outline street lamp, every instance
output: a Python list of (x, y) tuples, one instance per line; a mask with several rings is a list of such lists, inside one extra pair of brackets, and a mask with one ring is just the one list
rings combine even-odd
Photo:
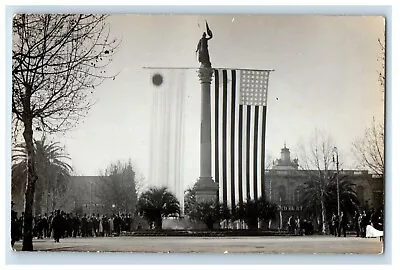
[(91, 180), (90, 182), (90, 200), (89, 213), (90, 217), (92, 214), (92, 186), (93, 182)]
[[(337, 147), (334, 147), (333, 151), (336, 155), (336, 168), (337, 172), (336, 176), (337, 192), (337, 204), (338, 218), (340, 215), (340, 203), (339, 186), (339, 162), (338, 151)], [(333, 162), (335, 162), (335, 154), (333, 157)]]

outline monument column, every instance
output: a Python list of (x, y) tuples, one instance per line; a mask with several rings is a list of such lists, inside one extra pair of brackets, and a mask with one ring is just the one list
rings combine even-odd
[(198, 71), (201, 87), (201, 123), (200, 146), (200, 178), (204, 178), (206, 177), (211, 178), (211, 117), (210, 90), (210, 86), (212, 79), (213, 71), (211, 67), (200, 67)]
[(217, 197), (218, 187), (218, 183), (215, 183), (212, 178), (211, 161), (211, 104), (210, 91), (213, 72), (211, 65), (207, 65), (202, 64), (198, 71), (198, 75), (200, 80), (201, 90), (201, 116), (200, 139), (200, 175), (196, 190), (196, 200), (200, 202), (209, 201), (214, 201)]
[(198, 52), (200, 65), (198, 72), (201, 88), (201, 116), (200, 139), (200, 176), (196, 186), (196, 201), (200, 202), (211, 201), (215, 201), (217, 197), (218, 187), (218, 183), (215, 183), (212, 178), (211, 163), (211, 110), (210, 91), (213, 72), (213, 69), (211, 65), (208, 49), (208, 41), (213, 38), (212, 31), (209, 29), (207, 21), (206, 24), (207, 32), (203, 33), (202, 37), (199, 41), (196, 52)]

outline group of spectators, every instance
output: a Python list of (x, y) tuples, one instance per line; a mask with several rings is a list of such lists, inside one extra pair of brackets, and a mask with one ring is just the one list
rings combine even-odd
[(313, 222), (309, 219), (301, 218), (298, 216), (294, 217), (294, 215), (291, 215), (288, 220), (287, 224), (289, 233), (297, 235), (309, 235), (313, 234), (314, 229), (312, 223)]
[[(39, 239), (50, 238), (54, 238), (55, 242), (59, 242), (60, 238), (75, 237), (97, 237), (118, 236), (123, 231), (133, 231), (133, 220), (130, 214), (114, 214), (110, 216), (106, 215), (94, 214), (91, 215), (83, 214), (84, 215), (68, 213), (58, 210), (56, 210), (48, 215), (47, 214), (35, 216), (33, 220), (33, 237)], [(24, 213), (23, 213), (18, 217), (17, 213), (12, 209), (11, 216), (11, 241), (12, 247), (15, 242), (22, 238), (23, 233)]]
[(348, 221), (347, 214), (345, 214), (342, 210), (339, 215), (337, 215), (334, 213), (333, 213), (331, 218), (328, 222), (329, 224), (329, 228), (330, 234), (335, 236), (340, 237), (343, 233), (343, 237), (346, 237), (348, 229), (349, 222)]
[(351, 220), (348, 219), (347, 214), (343, 214), (343, 210), (338, 217), (334, 212), (329, 222), (329, 226), (330, 234), (339, 237), (343, 234), (344, 237), (346, 237), (346, 232), (349, 230), (356, 232), (357, 237), (366, 237), (366, 229), (367, 225), (371, 225), (378, 230), (383, 231), (383, 223), (384, 225), (383, 216), (383, 210), (377, 211), (373, 209), (368, 211), (364, 210), (360, 212), (356, 210)]
[(375, 209), (371, 209), (370, 211), (366, 211), (364, 210), (360, 213), (356, 211), (353, 218), (353, 225), (354, 229), (357, 233), (357, 236), (364, 237), (366, 237), (366, 229), (367, 225), (370, 225), (376, 229), (380, 231), (384, 231), (384, 221), (383, 210), (375, 211)]
[[(371, 209), (372, 210), (355, 211), (354, 215), (350, 219), (349, 217), (351, 216), (341, 211), (339, 215), (333, 213), (331, 217), (328, 221), (329, 230), (330, 234), (339, 237), (346, 237), (349, 230), (350, 231), (355, 232), (358, 237), (366, 237), (366, 229), (367, 225), (370, 225), (379, 231), (383, 231), (384, 220), (383, 219), (383, 210), (378, 211)], [(307, 219), (297, 216), (291, 215), (287, 222), (287, 226), (289, 233), (296, 235), (309, 235), (313, 234), (314, 228), (311, 219)]]

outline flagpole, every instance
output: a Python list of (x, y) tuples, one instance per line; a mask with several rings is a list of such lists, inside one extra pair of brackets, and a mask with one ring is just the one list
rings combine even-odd
[[(147, 69), (162, 70), (172, 70), (176, 69), (185, 70), (197, 70), (200, 68), (196, 67), (156, 67), (144, 66), (143, 69)], [(217, 68), (212, 68), (214, 71), (214, 69), (223, 70), (232, 70), (241, 71), (239, 70), (248, 71), (260, 71), (266, 72), (264, 71), (271, 72), (276, 71), (273, 69), (257, 69), (239, 68), (233, 68), (219, 67), (215, 67)]]

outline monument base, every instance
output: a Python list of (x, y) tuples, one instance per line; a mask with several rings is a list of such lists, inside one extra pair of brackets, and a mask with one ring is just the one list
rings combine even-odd
[(216, 201), (217, 197), (218, 187), (218, 183), (214, 182), (212, 178), (213, 177), (200, 177), (196, 184), (196, 201), (199, 202), (212, 202)]

